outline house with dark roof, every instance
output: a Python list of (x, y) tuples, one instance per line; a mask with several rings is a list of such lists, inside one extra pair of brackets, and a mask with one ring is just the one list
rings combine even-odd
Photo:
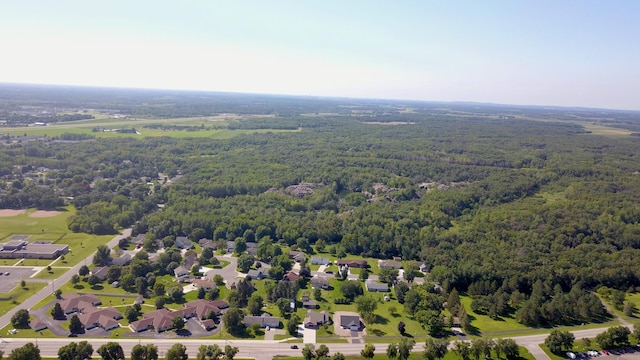
[(292, 250), (292, 251), (289, 252), (289, 258), (294, 260), (294, 261), (299, 263), (304, 261), (306, 257), (306, 254), (304, 253), (305, 252)]
[(329, 280), (325, 277), (315, 275), (311, 280), (311, 284), (313, 288), (328, 289), (329, 289)]
[(246, 251), (249, 255), (256, 256), (257, 252), (257, 243), (251, 242), (247, 242), (246, 245)]
[(179, 282), (185, 282), (190, 280), (190, 273), (188, 269), (186, 267), (182, 266), (178, 266), (175, 270), (174, 268), (174, 273), (175, 279)]
[(293, 282), (298, 280), (300, 277), (299, 275), (292, 271), (289, 272), (283, 276), (283, 280), (285, 281), (289, 281)]
[(276, 328), (279, 326), (280, 322), (279, 318), (270, 315), (266, 313), (261, 314), (263, 315), (257, 316), (245, 316), (243, 320), (245, 327), (249, 327), (254, 323), (258, 323), (262, 329), (268, 326), (271, 328)]
[(388, 292), (389, 288), (388, 284), (384, 283), (380, 283), (376, 281), (372, 280), (368, 280), (365, 282), (365, 286), (368, 292)]
[(216, 328), (216, 325), (214, 321), (210, 319), (206, 319), (202, 321), (201, 322), (201, 323), (204, 329), (208, 331), (212, 330)]
[(369, 267), (368, 263), (364, 260), (353, 260), (341, 259), (343, 260), (338, 260), (337, 263), (338, 267), (346, 266), (354, 268), (367, 268)]
[(175, 246), (180, 249), (190, 249), (194, 247), (193, 242), (190, 241), (187, 237), (183, 236), (177, 236), (175, 240)]
[(316, 309), (317, 307), (317, 303), (315, 300), (309, 299), (305, 299), (307, 300), (303, 300), (303, 308), (308, 309)]
[(343, 329), (347, 329), (353, 331), (360, 331), (362, 328), (362, 324), (360, 320), (359, 316), (351, 315), (341, 315), (340, 318), (340, 325)]
[(210, 248), (214, 250), (218, 249), (217, 248), (214, 241), (210, 239), (204, 238), (203, 238), (198, 241), (199, 246), (203, 248)]
[(235, 241), (227, 241), (226, 244), (227, 253), (233, 253), (235, 250)]
[(329, 314), (325, 311), (318, 312), (312, 311), (308, 311), (303, 323), (305, 328), (317, 329), (323, 325), (329, 323), (330, 319)]
[(188, 251), (184, 258), (183, 265), (185, 267), (190, 270), (195, 264), (199, 264), (197, 254), (191, 251)]
[(378, 265), (380, 269), (381, 268), (385, 268), (400, 269), (402, 268), (402, 264), (400, 262), (389, 260), (385, 261), (380, 261)]
[(315, 256), (311, 257), (311, 264), (314, 265), (330, 265), (331, 263), (330, 259), (323, 257), (322, 257)]
[(132, 238), (131, 242), (134, 244), (141, 244), (144, 242), (146, 234), (139, 234)]
[(258, 269), (252, 269), (248, 271), (247, 276), (249, 278), (252, 280), (262, 280), (268, 277), (268, 275), (267, 270), (266, 270), (262, 268)]

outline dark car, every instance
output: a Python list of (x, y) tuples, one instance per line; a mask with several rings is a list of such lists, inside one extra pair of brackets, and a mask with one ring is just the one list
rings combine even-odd
[(291, 345), (290, 348), (293, 349), (298, 349), (298, 346), (296, 345)]

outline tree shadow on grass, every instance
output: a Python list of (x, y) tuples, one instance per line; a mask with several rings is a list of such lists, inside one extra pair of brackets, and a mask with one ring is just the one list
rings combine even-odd
[(74, 288), (78, 290), (81, 290), (85, 288), (84, 285), (80, 284), (77, 284), (73, 285)]
[[(481, 331), (476, 326), (470, 325), (470, 329), (468, 329), (468, 331), (469, 335), (478, 336), (482, 335), (481, 334)], [(476, 321), (476, 317), (471, 314), (468, 314), (468, 318), (470, 323), (472, 323), (475, 319)]]
[(376, 314), (376, 318), (374, 322), (374, 323), (379, 324), (385, 325), (389, 323), (389, 320), (385, 317), (382, 316), (378, 314)]
[(381, 337), (386, 335), (386, 332), (379, 329), (375, 329), (371, 330), (371, 332), (374, 336)]
[(103, 290), (104, 288), (104, 286), (100, 284), (98, 284), (91, 286), (91, 289), (94, 290)]

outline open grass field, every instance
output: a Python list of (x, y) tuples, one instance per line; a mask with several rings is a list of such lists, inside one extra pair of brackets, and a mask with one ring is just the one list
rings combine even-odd
[(628, 130), (612, 127), (605, 126), (591, 123), (580, 123), (587, 131), (591, 131), (591, 133), (595, 135), (609, 136), (618, 137), (623, 136), (627, 136), (632, 133)]
[[(47, 136), (51, 137), (58, 136), (65, 133), (88, 134), (101, 138), (120, 137), (152, 137), (165, 136), (181, 138), (202, 137), (209, 137), (219, 139), (226, 139), (245, 134), (273, 132), (295, 132), (300, 130), (263, 129), (255, 130), (230, 130), (225, 128), (225, 118), (215, 117), (204, 117), (157, 119), (114, 119), (97, 114), (95, 119), (60, 123), (39, 127), (19, 127), (6, 129), (5, 133), (14, 135)], [(175, 125), (197, 127), (203, 127), (197, 131), (177, 130), (166, 130), (143, 127), (147, 125), (154, 125), (159, 124), (167, 126)], [(92, 132), (95, 127), (109, 129), (128, 129), (135, 128), (141, 134), (112, 132)]]
[[(75, 209), (71, 206), (66, 206), (57, 216), (37, 217), (32, 217), (36, 209), (30, 209), (21, 214), (10, 216), (0, 217), (0, 227), (2, 230), (0, 241), (7, 241), (13, 235), (29, 235), (29, 241), (50, 241), (54, 243), (69, 245), (70, 252), (65, 255), (64, 261), (56, 261), (57, 266), (67, 266), (71, 267), (84, 259), (96, 249), (97, 245), (104, 244), (114, 237), (111, 235), (98, 236), (79, 233), (72, 233), (67, 228), (67, 218), (71, 216), (75, 213)], [(43, 259), (24, 259), (21, 265), (26, 266), (48, 266), (53, 260)], [(14, 265), (17, 260), (6, 259), (8, 263), (12, 261)]]
[(12, 309), (31, 296), (48, 285), (44, 283), (27, 283), (25, 288), (19, 286), (15, 287), (12, 291), (8, 293), (4, 293), (0, 294), (0, 315), (1, 315)]

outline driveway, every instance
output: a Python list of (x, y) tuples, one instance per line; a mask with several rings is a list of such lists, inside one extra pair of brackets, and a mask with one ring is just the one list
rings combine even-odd
[(298, 332), (303, 335), (303, 343), (306, 344), (315, 344), (316, 342), (316, 335), (317, 331), (314, 329), (305, 328), (304, 326), (300, 325), (298, 328)]
[(268, 331), (265, 330), (265, 333), (264, 340), (275, 340), (275, 335), (282, 335), (286, 334), (286, 330), (282, 329), (271, 329)]
[[(57, 336), (66, 337), (70, 332), (66, 330), (60, 325), (64, 320), (55, 320), (50, 317), (50, 310), (58, 300), (53, 300), (47, 304), (37, 309), (30, 310), (30, 315), (45, 322), (47, 324), (48, 330)], [(67, 317), (69, 319), (71, 315)]]

